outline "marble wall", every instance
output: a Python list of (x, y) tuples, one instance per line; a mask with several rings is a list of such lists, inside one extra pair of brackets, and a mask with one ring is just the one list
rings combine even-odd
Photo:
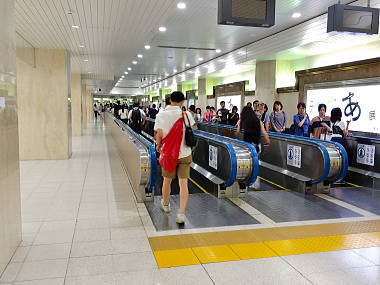
[(72, 122), (72, 135), (75, 136), (81, 136), (82, 134), (82, 102), (81, 95), (82, 97), (81, 75), (79, 74), (71, 74), (71, 100)]
[(268, 106), (273, 104), (277, 97), (276, 86), (276, 61), (262, 61), (256, 63), (256, 69), (255, 78), (256, 82), (255, 99), (267, 103)]
[(18, 132), (18, 128), (16, 90), (16, 67), (14, 9), (14, 0), (2, 0), (0, 3), (0, 276), (21, 240), (21, 225), (20, 192), (19, 157)]
[(19, 130), (20, 156), (20, 160), (51, 159), (68, 159), (71, 155), (71, 115), (70, 62), (68, 53), (64, 50), (35, 49), (35, 66), (32, 66), (21, 58), (17, 57), (17, 81)]

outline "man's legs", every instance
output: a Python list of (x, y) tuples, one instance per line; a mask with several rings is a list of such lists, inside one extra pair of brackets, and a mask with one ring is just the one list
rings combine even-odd
[(185, 214), (188, 200), (189, 195), (188, 186), (188, 179), (186, 178), (179, 178), (180, 194), (180, 203), (179, 214)]
[(167, 177), (163, 177), (164, 181), (163, 179), (162, 194), (163, 203), (165, 206), (169, 205), (169, 201), (171, 189), (171, 185), (172, 179)]

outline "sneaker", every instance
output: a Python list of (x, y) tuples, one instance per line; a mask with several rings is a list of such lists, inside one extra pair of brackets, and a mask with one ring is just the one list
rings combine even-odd
[(163, 199), (161, 199), (161, 208), (165, 213), (169, 213), (171, 211), (170, 208), (170, 202), (168, 205), (164, 205)]
[(184, 224), (185, 222), (185, 214), (182, 214), (178, 213), (176, 219), (176, 223), (180, 224)]

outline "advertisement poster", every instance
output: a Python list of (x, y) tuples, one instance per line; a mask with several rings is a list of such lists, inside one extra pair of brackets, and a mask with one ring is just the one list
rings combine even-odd
[(307, 95), (307, 112), (309, 115), (310, 119), (318, 115), (318, 105), (322, 103), (327, 105), (327, 115), (330, 116), (331, 110), (338, 107), (341, 108), (343, 116), (342, 121), (346, 124), (347, 121), (351, 121), (348, 130), (365, 132), (380, 133), (380, 122), (379, 118), (380, 114), (380, 101), (377, 97), (380, 92), (380, 84), (375, 85), (357, 86), (350, 86), (335, 88), (318, 89), (308, 90)]
[(226, 105), (225, 107), (231, 112), (233, 107), (233, 106), (237, 106), (239, 114), (241, 111), (241, 97), (240, 95), (236, 95), (234, 96), (222, 96), (217, 98), (217, 106), (215, 107), (217, 111), (220, 107), (220, 102), (225, 101)]
[(218, 156), (218, 148), (214, 146), (210, 145), (209, 146), (209, 166), (217, 170)]
[(375, 157), (376, 147), (372, 145), (370, 145), (358, 144), (357, 149), (357, 163), (363, 164), (365, 165), (374, 166), (375, 164)]
[(301, 168), (302, 162), (302, 149), (300, 146), (288, 145), (287, 148), (287, 165), (293, 166), (294, 167)]

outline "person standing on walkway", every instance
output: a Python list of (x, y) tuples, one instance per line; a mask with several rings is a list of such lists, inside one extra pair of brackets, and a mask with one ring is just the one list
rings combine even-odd
[(220, 104), (221, 108), (217, 111), (217, 116), (219, 123), (224, 124), (226, 125), (228, 122), (228, 117), (229, 111), (226, 107), (225, 109), (225, 101), (221, 101)]
[(130, 126), (135, 132), (139, 134), (141, 133), (142, 125), (144, 125), (146, 119), (146, 115), (144, 111), (143, 110), (139, 108), (139, 103), (135, 103), (133, 109), (129, 111), (128, 117)]
[(188, 179), (190, 176), (190, 165), (192, 161), (192, 151), (191, 147), (187, 146), (185, 140), (185, 127), (191, 127), (196, 124), (190, 112), (186, 111), (183, 113), (181, 107), (186, 99), (183, 93), (176, 91), (171, 94), (171, 105), (167, 106), (164, 111), (157, 116), (154, 129), (156, 133), (155, 139), (156, 143), (156, 149), (160, 154), (160, 163), (162, 167), (163, 184), (162, 189), (161, 209), (166, 213), (170, 213), (170, 204), (169, 200), (172, 180), (178, 177), (180, 189), (180, 208), (175, 221), (179, 224), (185, 223), (185, 214), (189, 195), (188, 190)]
[(281, 102), (279, 101), (275, 101), (273, 107), (273, 111), (270, 116), (270, 124), (271, 130), (279, 133), (283, 133), (285, 131), (286, 125), (286, 115), (284, 111), (283, 110), (283, 106)]

